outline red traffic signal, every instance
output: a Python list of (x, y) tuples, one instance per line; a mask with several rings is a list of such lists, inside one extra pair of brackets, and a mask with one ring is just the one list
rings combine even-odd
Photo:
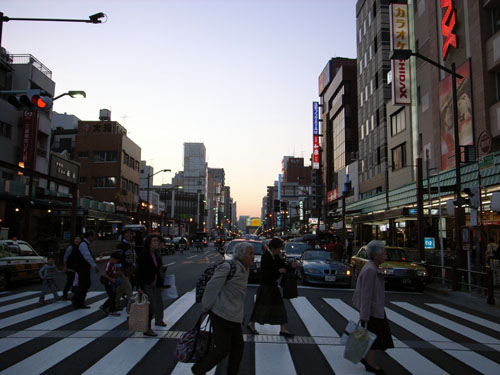
[(39, 110), (49, 110), (52, 106), (52, 100), (50, 97), (41, 95), (41, 90), (27, 90), (26, 94), (15, 96), (9, 96), (8, 102), (14, 106), (18, 109)]

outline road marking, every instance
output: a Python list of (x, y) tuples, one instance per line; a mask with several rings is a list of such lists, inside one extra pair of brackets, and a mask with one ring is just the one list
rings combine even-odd
[[(389, 349), (385, 352), (396, 360), (400, 364), (408, 370), (411, 374), (443, 375), (447, 374), (444, 370), (416, 351), (410, 348), (404, 343), (398, 340), (393, 336), (395, 347), (394, 349)], [(339, 299), (323, 298), (326, 302), (347, 320), (358, 321), (359, 319), (359, 312)]]
[(463, 312), (441, 304), (425, 303), (429, 306), (442, 311), (456, 316), (465, 320), (467, 320), (479, 325), (481, 325), (487, 328), (492, 329), (500, 333), (500, 324), (495, 323), (491, 321), (478, 317), (474, 315)]
[(170, 262), (172, 263), (168, 263), (167, 266), (170, 266), (176, 263), (177, 262)]
[[(26, 330), (17, 332), (7, 337), (0, 340), (0, 353), (4, 352), (50, 332), (51, 331), (89, 315), (97, 311), (98, 306), (102, 304), (102, 300), (100, 300), (90, 305), (91, 309), (78, 309), (52, 319), (41, 323), (26, 329)], [(28, 333), (30, 337), (26, 337)]]
[[(37, 298), (33, 298), (15, 303), (0, 307), (0, 313), (2, 313), (20, 308), (33, 304), (38, 303), (39, 299), (39, 297), (35, 297)], [(53, 300), (54, 300), (52, 293), (50, 293), (50, 298), (45, 299), (48, 301)]]
[(189, 257), (186, 259), (190, 259), (198, 256), (199, 255), (194, 255)]
[[(144, 338), (143, 333), (137, 332), (124, 341), (103, 357), (89, 369), (83, 372), (87, 375), (109, 374), (109, 368), (111, 362), (113, 365), (113, 372), (120, 374), (126, 374), (157, 344), (160, 338)], [(167, 318), (165, 322), (168, 327), (155, 327), (154, 329), (158, 331), (164, 330), (165, 331), (175, 325), (180, 318), (195, 304), (195, 289), (187, 293), (164, 310), (164, 314)]]
[(91, 338), (82, 337), (85, 331), (100, 330), (105, 330), (104, 334), (126, 321), (127, 315), (124, 314), (119, 317), (108, 316), (78, 332), (46, 348), (2, 371), (2, 375), (30, 374), (34, 375), (41, 374), (58, 363), (97, 339), (97, 337)]
[[(27, 292), (26, 292), (15, 294), (0, 298), (0, 303), (6, 302), (12, 300), (25, 297), (31, 295), (41, 293), (38, 291), (29, 291)], [(10, 293), (8, 292), (3, 292), (6, 293)]]
[(433, 344), (440, 349), (483, 374), (496, 374), (500, 373), (500, 365), (481, 355), (472, 351), (468, 348), (457, 343), (455, 343), (455, 349), (443, 349), (442, 344), (446, 345), (452, 343), (452, 341), (445, 337), (415, 322), (390, 309), (386, 308), (386, 313), (389, 320), (400, 326), (420, 338), (426, 341), (435, 341)]
[(500, 340), (497, 339), (455, 322), (449, 320), (436, 314), (427, 311), (423, 309), (405, 302), (391, 302), (394, 304), (417, 315), (457, 333), (478, 342), (498, 350), (500, 349)]
[[(71, 301), (63, 301), (61, 302), (53, 303), (48, 305), (30, 310), (23, 313), (17, 314), (0, 320), (0, 329), (29, 319), (37, 317), (42, 315), (71, 305)], [(103, 295), (103, 292), (88, 292), (86, 297), (90, 298), (99, 295)]]

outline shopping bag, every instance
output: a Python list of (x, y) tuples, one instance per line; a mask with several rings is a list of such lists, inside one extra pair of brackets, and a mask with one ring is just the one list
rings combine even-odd
[(349, 335), (354, 331), (357, 325), (354, 321), (350, 320), (349, 321), (340, 339), (340, 343), (343, 345), (346, 345)]
[(294, 274), (290, 273), (286, 273), (282, 276), (283, 284), (282, 282), (283, 292), (283, 298), (288, 299), (298, 298), (298, 295), (297, 278)]
[(137, 297), (135, 301), (131, 304), (130, 309), (128, 321), (129, 331), (134, 332), (146, 332), (149, 328), (149, 302), (146, 294), (143, 293)]
[(373, 344), (376, 338), (375, 334), (369, 331), (358, 323), (355, 328), (353, 332), (349, 334), (345, 348), (344, 354), (344, 358), (345, 358), (356, 364), (363, 358), (364, 358)]
[(175, 275), (171, 274), (173, 275), (165, 275), (162, 295), (163, 299), (174, 299), (179, 297), (177, 290), (175, 283)]
[(178, 341), (176, 347), (174, 354), (178, 361), (188, 363), (193, 362), (191, 363), (197, 362), (205, 356), (213, 345), (211, 328), (207, 330), (208, 320), (204, 328), (201, 327), (204, 314), (202, 314), (193, 328), (184, 333)]

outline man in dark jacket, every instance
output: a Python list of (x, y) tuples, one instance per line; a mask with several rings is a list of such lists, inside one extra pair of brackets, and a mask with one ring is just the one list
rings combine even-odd
[(75, 308), (91, 308), (85, 305), (85, 300), (87, 292), (91, 285), (90, 274), (91, 268), (93, 268), (97, 274), (99, 271), (90, 251), (90, 244), (95, 238), (95, 232), (89, 229), (83, 236), (83, 240), (79, 245), (76, 253), (74, 270), (78, 276), (78, 285), (72, 300), (72, 303)]

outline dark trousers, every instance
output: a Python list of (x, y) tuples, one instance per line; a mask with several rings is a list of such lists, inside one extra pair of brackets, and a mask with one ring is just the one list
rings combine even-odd
[(108, 297), (103, 306), (106, 309), (110, 312), (115, 312), (116, 310), (116, 306), (115, 301), (116, 297), (116, 293), (117, 292), (113, 291), (113, 287), (111, 283), (110, 282), (106, 282), (105, 287)]
[(63, 292), (63, 297), (66, 298), (67, 298), (68, 293), (72, 287), (74, 280), (75, 276), (75, 272), (71, 271), (67, 271), (66, 274), (67, 277), (65, 286)]
[(78, 274), (78, 286), (72, 300), (73, 305), (78, 308), (85, 306), (85, 300), (87, 292), (90, 287), (91, 283), (90, 278), (90, 268), (84, 268), (82, 269), (77, 269), (76, 271)]
[(213, 337), (215, 345), (205, 357), (195, 364), (192, 368), (193, 374), (201, 375), (210, 370), (225, 358), (229, 353), (227, 372), (228, 375), (237, 375), (243, 354), (244, 343), (241, 326), (241, 323), (230, 322), (210, 312), (210, 320), (213, 331)]

